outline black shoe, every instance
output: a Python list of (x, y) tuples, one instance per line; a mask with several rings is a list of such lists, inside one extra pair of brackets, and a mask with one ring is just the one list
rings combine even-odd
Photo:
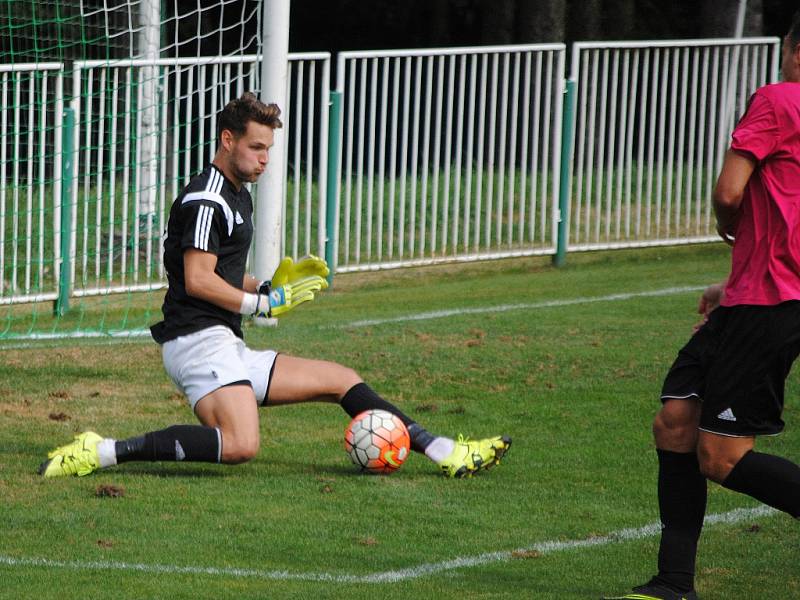
[(676, 592), (660, 584), (650, 582), (640, 586), (634, 587), (630, 593), (619, 596), (612, 596), (604, 597), (603, 600), (699, 600), (695, 591), (685, 592)]

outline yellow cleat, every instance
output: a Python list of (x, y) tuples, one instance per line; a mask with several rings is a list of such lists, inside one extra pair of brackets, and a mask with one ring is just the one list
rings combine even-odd
[(96, 445), (104, 438), (93, 432), (86, 432), (75, 436), (73, 442), (57, 448), (48, 453), (48, 460), (42, 463), (37, 471), (46, 478), (70, 476), (85, 476), (99, 469), (99, 459)]
[(450, 455), (438, 464), (445, 476), (451, 478), (459, 478), (470, 477), (476, 472), (488, 469), (497, 464), (510, 447), (511, 443), (511, 438), (507, 436), (500, 436), (472, 441), (460, 435)]

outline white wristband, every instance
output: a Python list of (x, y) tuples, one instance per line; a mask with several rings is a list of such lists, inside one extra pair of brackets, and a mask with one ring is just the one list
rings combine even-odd
[(259, 307), (259, 301), (260, 297), (259, 294), (248, 293), (244, 293), (241, 305), (239, 312), (244, 315), (252, 315), (256, 313)]

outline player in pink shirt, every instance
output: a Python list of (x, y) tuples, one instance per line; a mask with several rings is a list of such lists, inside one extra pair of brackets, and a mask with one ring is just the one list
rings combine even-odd
[(720, 180), (718, 210), (722, 238), (735, 242), (733, 246), (732, 268), (721, 304), (725, 306), (747, 305), (774, 305), (791, 300), (800, 300), (800, 196), (800, 83), (788, 81), (762, 87), (752, 97), (746, 113), (733, 133), (731, 146)]
[(662, 387), (662, 408), (655, 418), (653, 428), (659, 461), (658, 494), (662, 530), (658, 559), (658, 575), (619, 599), (690, 600), (698, 598), (694, 588), (695, 558), (706, 507), (707, 478), (800, 519), (800, 466), (783, 458), (754, 451), (755, 436), (779, 434), (783, 429), (784, 383), (794, 361), (800, 352), (800, 13), (796, 14), (783, 44), (782, 82), (757, 89), (735, 130), (713, 196), (718, 232), (733, 247), (731, 272), (726, 282), (710, 286), (701, 297), (699, 311), (705, 319), (675, 359)]

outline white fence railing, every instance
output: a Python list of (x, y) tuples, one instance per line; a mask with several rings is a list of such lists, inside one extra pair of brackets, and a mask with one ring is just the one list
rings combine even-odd
[(59, 245), (58, 228), (60, 213), (54, 208), (52, 198), (61, 196), (63, 85), (63, 65), (58, 63), (0, 65), (0, 194), (0, 304), (55, 299), (57, 292), (57, 265), (53, 260), (53, 249)]
[(326, 203), (328, 182), (326, 170), (329, 148), (330, 55), (326, 53), (290, 54), (287, 95), (288, 106), (283, 116), (289, 143), (285, 145), (288, 185), (284, 205), (282, 225), (282, 243), (283, 253), (295, 257), (312, 254), (324, 257), (326, 238)]
[(338, 272), (427, 263), (554, 252), (555, 245), (565, 49), (563, 44), (339, 53), (336, 90), (343, 94), (342, 150), (335, 239)]
[(573, 46), (571, 79), (577, 83), (577, 95), (568, 249), (576, 250), (685, 243), (717, 239), (711, 207), (711, 194), (735, 121), (743, 114), (748, 98), (757, 87), (776, 79), (781, 54), (778, 38), (578, 43)]
[[(337, 89), (343, 99), (341, 137), (337, 140), (338, 176), (328, 181), (330, 57), (327, 53), (290, 54), (288, 101), (284, 110), (287, 180), (281, 247), (287, 255), (325, 254), (326, 243), (333, 242), (337, 272), (556, 252), (559, 218), (566, 218), (569, 251), (694, 242), (715, 239), (709, 197), (732, 129), (753, 90), (777, 77), (781, 42), (776, 38), (748, 39), (574, 44), (570, 79), (571, 103), (564, 106), (565, 48), (563, 44), (341, 53), (337, 65)], [(164, 279), (160, 240), (170, 203), (192, 174), (202, 169), (216, 151), (216, 113), (231, 98), (258, 86), (258, 56), (216, 58), (75, 62), (68, 76), (61, 63), (0, 66), (0, 304), (56, 299), (62, 255), (62, 204), (71, 206), (69, 233), (70, 288), (75, 296), (163, 287)], [(71, 95), (75, 126), (71, 138), (64, 140), (64, 77), (72, 77)], [(570, 160), (561, 162), (562, 123), (574, 124)], [(326, 197), (335, 190), (334, 227), (326, 231)], [(72, 170), (66, 176), (64, 149), (72, 139)], [(563, 170), (569, 168), (567, 189), (560, 188)]]
[[(160, 242), (171, 202), (194, 174), (202, 170), (215, 155), (217, 114), (228, 101), (247, 91), (257, 91), (260, 58), (255, 55), (210, 58), (75, 62), (73, 77), (73, 105), (76, 117), (76, 148), (72, 243), (72, 282), (75, 296), (162, 287), (166, 284)], [(323, 162), (327, 147), (327, 111), (330, 55), (326, 53), (290, 54), (289, 93), (282, 115), (287, 139), (287, 178), (290, 182), (284, 214), (291, 216), (288, 224), (284, 221), (284, 247), (295, 253), (319, 252), (324, 245), (324, 217), (319, 221), (320, 211), (300, 210), (301, 197), (309, 207), (312, 189), (325, 190), (324, 169), (314, 172), (314, 161)]]

